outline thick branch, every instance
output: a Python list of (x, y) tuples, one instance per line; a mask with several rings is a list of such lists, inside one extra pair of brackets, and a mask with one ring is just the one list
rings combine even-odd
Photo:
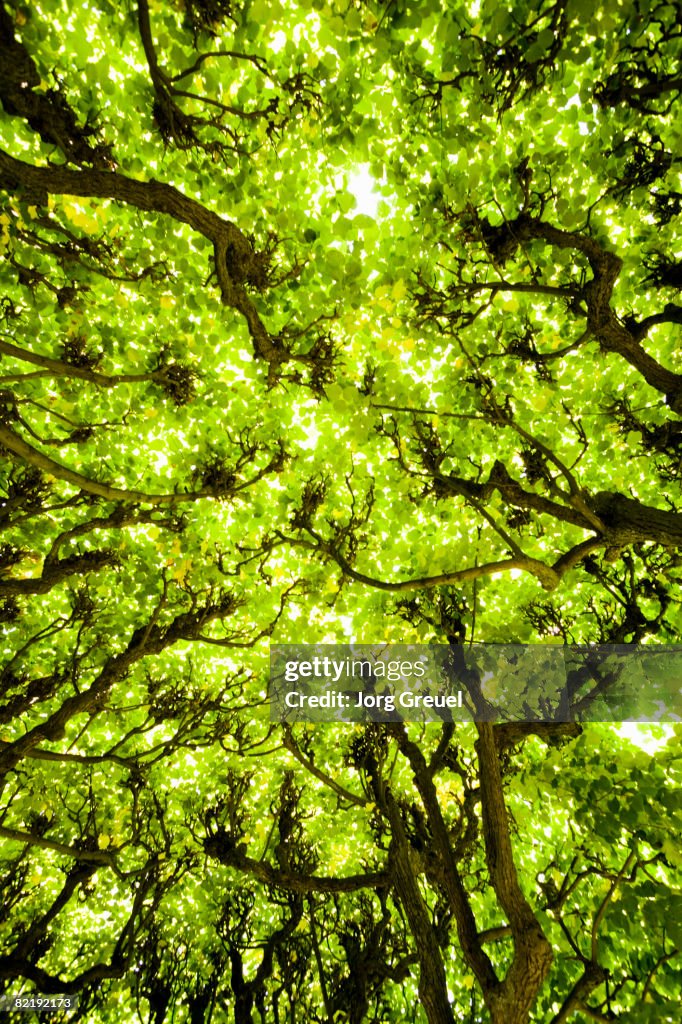
[(661, 365), (640, 346), (641, 335), (626, 328), (610, 306), (614, 286), (622, 267), (622, 260), (591, 237), (575, 232), (561, 230), (543, 221), (522, 214), (504, 227), (517, 242), (539, 238), (560, 249), (570, 249), (581, 252), (587, 257), (594, 277), (584, 286), (584, 296), (588, 310), (588, 328), (599, 343), (603, 351), (616, 352), (634, 367), (651, 386), (665, 395), (669, 406), (677, 413), (682, 412), (682, 375), (669, 371)]
[(81, 850), (48, 838), (20, 830), (0, 826), (0, 837), (27, 845), (34, 846), (59, 853), (79, 862), (116, 868), (114, 852), (107, 850)]
[(257, 860), (248, 856), (237, 846), (220, 836), (205, 839), (204, 848), (208, 854), (226, 865), (247, 873), (262, 883), (287, 891), (297, 893), (328, 892), (332, 893), (353, 892), (364, 889), (373, 889), (387, 887), (390, 883), (388, 872), (379, 872), (341, 877), (329, 877), (314, 875), (306, 875), (274, 868), (266, 862)]
[(476, 922), (459, 872), (433, 780), (433, 775), (418, 745), (409, 739), (403, 724), (387, 726), (388, 730), (395, 736), (400, 750), (408, 760), (413, 773), (417, 788), (423, 801), (438, 857), (442, 865), (442, 881), (455, 917), (460, 944), (466, 961), (473, 971), (480, 985), (487, 1005), (492, 1006), (499, 988), (499, 982), (491, 962), (483, 949)]
[(504, 798), (499, 757), (494, 726), (488, 722), (477, 725), (479, 737), (477, 743), (481, 792), (481, 809), (487, 864), (491, 882), (497, 898), (509, 922), (513, 938), (514, 954), (493, 1013), (494, 1024), (526, 1024), (528, 1016), (552, 963), (552, 950), (532, 909), (520, 887), (512, 850), (508, 817)]
[(15, 954), (0, 957), (0, 979), (25, 978), (33, 982), (37, 989), (43, 993), (61, 993), (66, 994), (77, 993), (87, 986), (108, 978), (118, 978), (123, 976), (128, 969), (132, 955), (135, 949), (136, 925), (142, 915), (149, 892), (149, 885), (141, 882), (135, 895), (130, 915), (116, 942), (109, 963), (98, 962), (87, 968), (69, 980), (64, 979), (37, 966), (31, 958)]
[(99, 387), (109, 387), (122, 383), (130, 383), (149, 382), (162, 383), (168, 379), (163, 369), (141, 374), (104, 374), (92, 369), (79, 366), (36, 353), (0, 340), (0, 354), (50, 370), (56, 376), (84, 380), (92, 383)]
[(613, 545), (627, 545), (639, 542), (655, 542), (673, 548), (682, 547), (682, 513), (648, 506), (639, 501), (615, 492), (599, 492), (590, 501), (590, 505), (607, 527), (609, 542)]
[(47, 932), (49, 926), (67, 904), (79, 886), (87, 882), (97, 870), (98, 864), (81, 864), (72, 867), (66, 877), (61, 890), (57, 895), (49, 908), (29, 925), (16, 947), (12, 956), (21, 958), (29, 957), (35, 947)]
[(633, 335), (638, 343), (642, 341), (653, 327), (661, 324), (670, 323), (682, 324), (682, 306), (671, 303), (667, 303), (662, 312), (647, 316), (638, 322), (636, 326), (632, 328)]
[(577, 1010), (584, 1009), (583, 1002), (595, 988), (604, 982), (606, 975), (604, 970), (595, 963), (587, 963), (584, 967), (584, 971), (569, 992), (558, 1012), (552, 1018), (549, 1024), (564, 1024)]
[(193, 492), (166, 494), (150, 494), (141, 491), (123, 489), (91, 479), (62, 465), (34, 448), (26, 442), (8, 426), (0, 424), (0, 444), (14, 453), (34, 467), (54, 477), (65, 481), (77, 487), (82, 491), (113, 502), (172, 506), (184, 502), (190, 502), (205, 498), (227, 497), (227, 494), (218, 494), (214, 489), (205, 489)]
[(454, 1020), (448, 997), (446, 978), (441, 951), (429, 911), (418, 885), (418, 878), (412, 862), (410, 845), (406, 835), (399, 807), (393, 794), (382, 778), (378, 762), (374, 754), (369, 754), (366, 765), (377, 804), (388, 819), (391, 829), (390, 861), (392, 870), (392, 880), (408, 921), (419, 960), (419, 997), (429, 1024), (451, 1024)]
[(177, 221), (187, 224), (214, 244), (215, 267), (223, 303), (240, 312), (246, 320), (253, 342), (256, 357), (277, 365), (290, 358), (285, 349), (277, 345), (269, 335), (243, 284), (259, 274), (260, 266), (259, 255), (239, 228), (168, 184), (156, 181), (137, 181), (118, 172), (86, 169), (75, 171), (62, 166), (36, 167), (19, 160), (0, 150), (0, 188), (13, 192), (20, 187), (34, 196), (38, 203), (45, 205), (47, 195), (67, 195), (94, 198), (108, 198), (128, 204), (140, 210), (168, 215)]
[(79, 125), (77, 116), (69, 105), (61, 87), (40, 90), (41, 80), (38, 68), (24, 45), (15, 38), (12, 18), (0, 4), (0, 100), (7, 115), (22, 117), (46, 144), (56, 146), (63, 154), (65, 158), (78, 164), (91, 164), (97, 167), (112, 166), (110, 147), (102, 142), (91, 142), (97, 131), (89, 124)]
[(101, 570), (106, 567), (119, 564), (115, 554), (107, 550), (88, 552), (63, 559), (45, 563), (40, 577), (19, 579), (8, 578), (0, 581), (0, 599), (9, 596), (21, 596), (46, 594), (55, 586), (74, 575), (83, 575)]
[[(345, 575), (357, 582), (365, 584), (374, 588), (390, 592), (402, 592), (458, 583), (481, 578), (503, 572), (514, 570), (530, 571), (534, 575), (538, 575), (528, 566), (532, 560), (525, 557), (506, 559), (435, 575), (415, 578), (396, 582), (390, 582), (356, 571), (338, 551), (325, 547), (325, 551), (339, 566)], [(547, 589), (553, 589), (557, 582), (553, 579)], [(547, 576), (554, 576), (549, 566)]]

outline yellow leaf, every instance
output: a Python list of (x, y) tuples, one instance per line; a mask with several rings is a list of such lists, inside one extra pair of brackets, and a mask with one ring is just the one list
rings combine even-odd
[(191, 569), (192, 564), (191, 559), (184, 559), (177, 565), (171, 574), (171, 578), (180, 584), (184, 583)]
[(539, 394), (532, 397), (529, 403), (535, 412), (542, 412), (545, 408), (547, 404), (547, 398), (544, 394)]
[(99, 225), (98, 219), (76, 204), (68, 202), (64, 204), (64, 209), (72, 224), (89, 234), (97, 232)]

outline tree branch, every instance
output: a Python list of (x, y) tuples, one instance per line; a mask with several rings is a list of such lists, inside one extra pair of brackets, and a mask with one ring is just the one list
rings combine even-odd
[(314, 875), (306, 875), (274, 868), (267, 863), (250, 857), (229, 839), (218, 834), (207, 838), (204, 842), (204, 848), (207, 854), (228, 866), (247, 873), (267, 885), (294, 893), (327, 892), (331, 893), (354, 892), (359, 890), (383, 888), (390, 885), (390, 878), (388, 872), (378, 872), (338, 877), (329, 877)]
[(0, 422), (0, 444), (14, 453), (34, 467), (56, 478), (69, 483), (88, 493), (109, 501), (160, 506), (174, 506), (181, 503), (191, 502), (206, 498), (224, 498), (234, 493), (234, 488), (223, 493), (211, 488), (193, 492), (166, 494), (151, 494), (133, 489), (127, 490), (94, 480), (64, 466), (32, 447), (10, 428)]
[(215, 267), (223, 303), (241, 313), (247, 323), (257, 358), (262, 358), (275, 367), (289, 360), (290, 354), (271, 338), (244, 286), (253, 277), (260, 279), (262, 259), (239, 228), (168, 184), (157, 181), (137, 181), (118, 172), (87, 169), (75, 171), (62, 166), (36, 167), (19, 160), (0, 150), (0, 188), (12, 192), (21, 187), (34, 196), (37, 204), (45, 205), (47, 195), (68, 195), (95, 198), (109, 198), (131, 205), (137, 209), (167, 215), (179, 222), (187, 224), (214, 244)]
[(312, 774), (332, 790), (342, 800), (354, 805), (364, 807), (368, 805), (368, 800), (353, 793), (338, 783), (330, 776), (317, 767), (312, 760), (303, 753), (294, 738), (289, 723), (283, 723), (283, 745), (295, 757), (308, 773)]
[(79, 862), (110, 867), (118, 871), (115, 856), (116, 850), (81, 850), (68, 845), (20, 830), (0, 826), (0, 836), (6, 839), (23, 844), (57, 852)]
[(505, 804), (495, 728), (491, 723), (479, 723), (477, 747), (481, 793), (481, 808), (486, 857), (490, 879), (496, 896), (509, 922), (513, 937), (514, 951), (512, 962), (502, 984), (496, 1004), (496, 1020), (506, 1021), (510, 1024), (524, 1024), (538, 992), (550, 970), (553, 958), (552, 948), (520, 887), (512, 851), (507, 810)]
[(40, 366), (50, 371), (55, 376), (84, 380), (94, 384), (99, 387), (111, 387), (121, 383), (132, 383), (145, 382), (164, 383), (167, 379), (165, 372), (161, 369), (141, 374), (117, 374), (107, 375), (94, 370), (42, 355), (0, 340), (0, 354), (14, 358), (18, 360)]

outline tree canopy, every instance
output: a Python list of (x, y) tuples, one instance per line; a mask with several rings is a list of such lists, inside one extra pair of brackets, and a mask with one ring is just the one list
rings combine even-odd
[(679, 5), (655, 0), (520, 0), (505, 6), (489, 0), (34, 0), (0, 3), (0, 254), (0, 520), (1, 718), (0, 992), (77, 995), (79, 1008), (55, 1011), (55, 1021), (272, 1024), (672, 1022), (679, 1016), (682, 902), (679, 726), (651, 727), (648, 744), (610, 724), (275, 724), (266, 695), (269, 643), (417, 643), (676, 644), (680, 639), (682, 375), (680, 356), (682, 81)]

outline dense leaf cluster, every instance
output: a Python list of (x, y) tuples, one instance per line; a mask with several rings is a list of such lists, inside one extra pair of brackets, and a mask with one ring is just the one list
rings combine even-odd
[(609, 725), (271, 725), (265, 698), (269, 642), (409, 641), (449, 645), (455, 660), (464, 642), (677, 643), (680, 633), (682, 406), (680, 267), (682, 35), (677, 5), (653, 0), (522, 0), (503, 7), (492, 0), (112, 0), (11, 2), (0, 3), (0, 630), (0, 893), (0, 991), (78, 994), (79, 1009), (53, 1019), (109, 1022), (429, 1022), (661, 1024), (679, 1017), (682, 934), (678, 726), (652, 732), (656, 757)]

